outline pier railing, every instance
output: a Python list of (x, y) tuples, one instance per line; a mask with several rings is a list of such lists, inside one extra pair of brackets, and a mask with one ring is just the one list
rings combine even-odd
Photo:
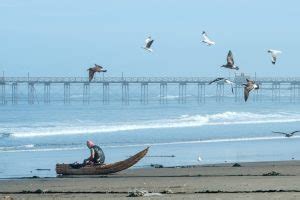
[[(136, 83), (145, 82), (154, 83), (167, 82), (171, 83), (188, 82), (192, 83), (201, 82), (207, 82), (212, 80), (212, 78), (210, 77), (96, 77), (90, 82), (92, 83), (107, 82), (116, 83), (127, 82)], [(31, 82), (42, 83), (46, 82), (55, 83), (63, 83), (67, 82), (72, 83), (82, 83), (89, 82), (88, 78), (86, 77), (6, 77), (2, 78), (1, 76), (0, 81), (9, 82), (20, 82), (18, 83)]]
[[(155, 83), (165, 82), (172, 83), (178, 83), (183, 82), (190, 83), (205, 82), (209, 82), (216, 77), (95, 77), (90, 83), (99, 83), (105, 82), (118, 83), (125, 82), (138, 83), (142, 82)], [(9, 83), (13, 82), (20, 83), (32, 82), (41, 83), (49, 82), (52, 83), (63, 83), (67, 82), (72, 83), (84, 83), (89, 81), (87, 77), (0, 77), (0, 82), (4, 82)], [(259, 82), (271, 83), (274, 82), (288, 83), (293, 82), (300, 82), (300, 77), (257, 77), (255, 80)], [(238, 78), (233, 77), (232, 79), (233, 81)]]
[[(224, 101), (225, 94), (224, 89), (224, 82), (209, 85), (208, 83), (216, 78), (214, 77), (117, 77), (101, 76), (97, 75), (90, 83), (87, 77), (4, 77), (0, 77), (0, 104), (6, 104), (9, 102), (16, 104), (21, 100), (20, 95), (19, 86), (24, 85), (28, 86), (26, 98), (29, 104), (33, 104), (38, 101), (38, 97), (43, 96), (43, 102), (47, 104), (53, 100), (51, 89), (52, 85), (63, 86), (58, 90), (63, 91), (62, 103), (70, 103), (73, 99), (71, 98), (73, 90), (69, 89), (76, 85), (83, 85), (82, 101), (89, 104), (90, 98), (93, 94), (90, 93), (90, 85), (98, 85), (103, 87), (101, 101), (106, 104), (110, 101), (110, 85), (121, 85), (120, 90), (121, 97), (120, 101), (127, 104), (131, 101), (129, 87), (134, 85), (140, 87), (140, 102), (146, 104), (149, 98), (148, 91), (148, 87), (156, 85), (154, 90), (159, 96), (159, 103), (168, 103), (168, 85), (178, 87), (178, 103), (187, 103), (187, 96), (191, 96), (199, 103), (204, 103), (208, 96), (206, 90), (209, 86), (210, 91), (215, 90), (215, 94), (214, 98), (219, 102)], [(300, 102), (300, 77), (260, 77), (252, 78), (243, 75), (233, 77), (232, 76), (231, 81), (235, 82), (233, 93), (229, 92), (236, 102), (243, 101), (243, 83), (245, 83), (247, 78), (254, 80), (260, 85), (260, 89), (251, 93), (251, 97), (250, 101), (254, 100), (257, 101), (262, 100), (264, 95), (271, 92), (271, 101), (280, 101), (282, 97), (286, 97), (288, 92), (290, 102)], [(187, 94), (187, 87), (189, 87), (194, 84), (193, 91), (189, 90), (190, 94)], [(36, 87), (40, 88), (41, 86), (44, 87), (44, 91), (41, 95), (42, 90), (36, 90)], [(23, 102), (24, 100), (24, 86), (23, 88)], [(139, 92), (135, 88), (135, 93)], [(285, 91), (284, 95), (280, 92)], [(209, 94), (210, 98), (213, 95)], [(75, 91), (78, 93), (78, 89)]]

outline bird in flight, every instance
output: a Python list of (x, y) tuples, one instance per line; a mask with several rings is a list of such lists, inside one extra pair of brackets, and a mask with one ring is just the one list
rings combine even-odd
[(239, 70), (239, 67), (234, 64), (233, 54), (232, 53), (230, 49), (227, 56), (227, 64), (225, 65), (220, 66), (226, 68), (230, 69)]
[(98, 73), (103, 72), (107, 72), (107, 70), (103, 69), (103, 67), (99, 65), (95, 64), (95, 66), (91, 68), (88, 69), (89, 73), (89, 82), (91, 82), (94, 77), (94, 75), (96, 72), (100, 72)]
[(246, 102), (249, 96), (249, 94), (252, 90), (256, 90), (259, 89), (259, 85), (254, 82), (254, 81), (247, 79), (245, 80), (247, 80), (247, 84), (242, 84), (245, 86), (244, 89), (244, 96), (245, 102)]
[(150, 52), (154, 52), (153, 51), (151, 48), (151, 47), (154, 41), (151, 37), (150, 35), (145, 41), (145, 46), (143, 47), (142, 48)]
[(205, 31), (203, 31), (202, 34), (203, 39), (202, 42), (206, 44), (207, 44), (207, 46), (215, 45), (215, 42), (208, 38), (208, 37)]
[(273, 133), (276, 133), (285, 135), (285, 137), (290, 137), (294, 136), (295, 133), (300, 132), (300, 131), (294, 131), (289, 133), (283, 132), (277, 132), (273, 131)]
[(215, 82), (219, 83), (217, 82), (223, 82), (227, 84), (230, 84), (231, 85), (231, 89), (232, 93), (234, 93), (233, 90), (233, 84), (235, 83), (223, 77), (218, 77), (220, 78), (217, 78), (214, 80), (208, 83), (211, 84)]
[(274, 50), (270, 49), (269, 48), (268, 53), (272, 54), (271, 55), (271, 60), (272, 64), (276, 65), (275, 64), (277, 59), (278, 54), (281, 54), (282, 52), (278, 50)]

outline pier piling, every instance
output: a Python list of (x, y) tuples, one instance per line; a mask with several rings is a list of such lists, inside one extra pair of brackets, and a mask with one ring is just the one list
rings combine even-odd
[(142, 104), (148, 104), (148, 83), (146, 82), (142, 82), (141, 85), (141, 96), (140, 100)]
[(186, 102), (186, 83), (184, 82), (180, 83), (179, 82), (178, 90), (179, 88), (178, 103), (181, 104), (185, 104)]
[(12, 83), (11, 87), (12, 91), (11, 90), (12, 100), (12, 104), (17, 104), (18, 102), (18, 94), (17, 83)]
[(165, 82), (161, 82), (160, 85), (160, 104), (167, 104), (167, 83)]
[(104, 105), (109, 104), (109, 82), (103, 82), (103, 98), (102, 99)]

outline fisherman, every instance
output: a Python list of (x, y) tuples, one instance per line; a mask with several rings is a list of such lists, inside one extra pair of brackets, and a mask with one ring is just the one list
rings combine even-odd
[(90, 150), (91, 154), (89, 158), (85, 159), (83, 163), (86, 165), (87, 164), (103, 164), (105, 160), (105, 156), (104, 153), (101, 148), (93, 143), (92, 141), (88, 140), (87, 142), (87, 146)]

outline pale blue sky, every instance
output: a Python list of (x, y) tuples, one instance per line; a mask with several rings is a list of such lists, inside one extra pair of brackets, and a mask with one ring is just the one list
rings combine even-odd
[[(226, 54), (230, 48), (233, 52), (236, 64), (240, 66), (240, 70), (253, 75), (255, 71), (259, 76), (300, 76), (300, 62), (299, 58), (300, 34), (299, 20), (300, 16), (300, 1), (294, 0), (279, 1), (243, 0), (188, 0), (184, 1), (168, 0), (134, 0), (86, 1), (64, 0), (60, 1), (46, 0), (0, 0), (0, 71), (5, 71), (6, 76), (25, 76), (29, 71), (32, 76), (85, 76), (87, 68), (95, 63), (105, 66), (108, 70), (107, 76), (120, 76), (123, 71), (125, 76), (215, 76), (213, 75), (229, 74), (218, 66), (226, 63)], [(275, 67), (271, 64), (270, 57), (266, 52), (268, 48), (279, 49), (283, 51)], [(153, 46), (154, 51), (151, 55), (140, 48), (149, 34), (155, 39)], [(217, 44), (212, 47), (207, 47), (201, 43), (201, 33), (204, 29)]]

